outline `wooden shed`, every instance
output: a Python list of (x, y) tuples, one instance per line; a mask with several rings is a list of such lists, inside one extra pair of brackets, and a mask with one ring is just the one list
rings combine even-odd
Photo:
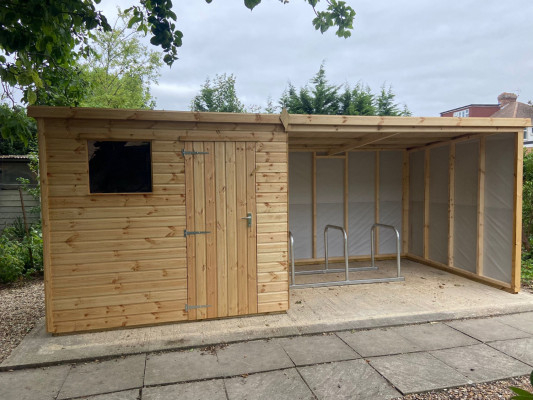
[[(516, 293), (520, 285), (521, 188), (523, 128), (532, 122), (528, 119), (368, 117), (207, 113), (43, 107), (30, 107), (28, 114), (38, 120), (41, 172), (47, 331), (59, 333), (284, 311), (289, 308), (288, 231), (294, 236), (296, 265), (323, 262), (324, 241), (321, 237), (325, 224), (341, 225), (347, 233), (350, 261), (369, 259), (369, 233), (375, 222), (396, 226), (401, 235), (401, 256), (434, 267), (444, 269)], [(394, 258), (394, 236), (383, 230), (376, 239), (377, 260)], [(344, 254), (338, 241), (329, 246), (333, 262)]]

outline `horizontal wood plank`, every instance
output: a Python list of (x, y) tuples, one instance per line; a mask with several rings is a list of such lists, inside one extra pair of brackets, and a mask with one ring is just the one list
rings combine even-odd
[(73, 197), (63, 196), (49, 198), (49, 202), (50, 208), (107, 207), (125, 207), (134, 206), (185, 205), (185, 196), (182, 194), (165, 194), (161, 195), (147, 194), (136, 194), (132, 195), (124, 194), (115, 194), (113, 195), (93, 195)]
[(256, 162), (263, 163), (286, 163), (288, 159), (288, 155), (286, 151), (282, 152), (263, 152), (257, 153), (256, 158)]
[(287, 281), (283, 281), (285, 282), (280, 282), (262, 283), (258, 284), (258, 293), (262, 294), (288, 291), (289, 289), (289, 285)]
[(288, 221), (288, 217), (287, 213), (259, 213), (261, 214), (257, 214), (257, 223), (259, 224), (277, 222), (281, 222), (285, 223)]
[(187, 284), (186, 279), (166, 279), (158, 281), (134, 282), (119, 283), (108, 285), (85, 286), (69, 287), (54, 287), (53, 291), (54, 299), (60, 300), (61, 299), (102, 296), (136, 293), (149, 293), (150, 291), (161, 290), (172, 290), (187, 289)]
[(110, 306), (119, 306), (128, 304), (151, 303), (161, 301), (168, 301), (172, 300), (177, 301), (186, 301), (186, 290), (179, 290), (156, 291), (148, 292), (106, 296), (82, 297), (67, 299), (57, 299), (52, 301), (54, 310), (56, 311)]
[(259, 303), (258, 306), (258, 312), (261, 313), (279, 312), (288, 310), (289, 309), (289, 305), (288, 301), (281, 301), (279, 302), (263, 303)]
[(288, 183), (257, 183), (256, 186), (256, 192), (259, 193), (270, 193), (283, 192), (287, 192), (288, 187)]
[(176, 311), (164, 312), (155, 312), (147, 314), (143, 314), (123, 316), (112, 317), (97, 319), (86, 319), (79, 321), (56, 322), (53, 326), (54, 333), (61, 333), (98, 330), (125, 327), (147, 325), (169, 322), (175, 322), (185, 320), (187, 319), (186, 313), (181, 310)]
[(52, 241), (50, 247), (53, 254), (84, 253), (127, 250), (154, 249), (160, 249), (185, 248), (186, 244), (183, 234), (181, 236), (158, 238), (130, 239), (116, 240), (84, 241), (79, 241), (69, 240), (56, 242)]
[(55, 220), (95, 219), (101, 218), (124, 217), (128, 217), (133, 218), (143, 216), (156, 217), (185, 215), (185, 206), (137, 206), (135, 207), (115, 207), (83, 208), (84, 207), (73, 208), (51, 209), (50, 212), (50, 219)]
[(277, 282), (284, 282), (288, 281), (288, 272), (286, 271), (282, 271), (276, 270), (278, 271), (266, 272), (262, 272), (258, 273), (258, 282), (260, 283)]
[(110, 240), (139, 239), (148, 239), (146, 240), (161, 238), (176, 237), (183, 238), (182, 246), (184, 243), (184, 227), (164, 226), (162, 227), (132, 228), (115, 229), (89, 230), (88, 231), (78, 230), (74, 232), (70, 231), (59, 231), (51, 233), (51, 243), (82, 243), (95, 241)]
[(186, 279), (186, 268), (165, 268), (165, 269), (146, 271), (141, 271), (93, 274), (74, 274), (66, 276), (53, 276), (53, 288), (59, 288), (69, 287), (71, 288), (83, 286), (100, 285), (111, 285), (125, 283), (137, 282), (169, 280)]
[(72, 310), (54, 311), (53, 316), (54, 320), (58, 322), (75, 321), (90, 319), (134, 315), (150, 313), (177, 311), (184, 310), (186, 301), (174, 301), (164, 301), (145, 303), (103, 307), (95, 307), (83, 309)]
[(128, 216), (117, 218), (83, 219), (77, 219), (55, 220), (51, 222), (51, 232), (60, 231), (95, 230), (108, 229), (145, 228), (172, 226), (185, 227), (185, 214), (177, 216), (155, 217), (150, 216), (140, 217), (128, 217)]
[(185, 258), (185, 248), (169, 248), (167, 249), (153, 249), (131, 250), (119, 250), (103, 252), (79, 253), (52, 254), (52, 261), (55, 265), (76, 264), (86, 263), (89, 259), (93, 263), (119, 261), (131, 261), (150, 260), (176, 258)]
[(135, 272), (152, 271), (160, 271), (168, 268), (177, 269), (186, 268), (186, 259), (184, 258), (170, 258), (154, 259), (123, 261), (112, 261), (108, 262), (104, 261), (95, 263), (88, 262), (72, 263), (61, 265), (54, 265), (52, 273), (54, 278), (63, 276), (68, 277), (79, 275), (88, 275), (86, 274), (96, 275), (110, 273)]
[(288, 181), (288, 174), (286, 173), (282, 173), (267, 172), (263, 173), (256, 173), (256, 182), (260, 183), (263, 182), (268, 182), (272, 183), (276, 182), (283, 183), (287, 183)]

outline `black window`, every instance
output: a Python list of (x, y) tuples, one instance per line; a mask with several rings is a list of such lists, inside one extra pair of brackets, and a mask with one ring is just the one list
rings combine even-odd
[(89, 171), (90, 193), (141, 193), (152, 192), (151, 151), (151, 146), (150, 142), (144, 141), (88, 141)]

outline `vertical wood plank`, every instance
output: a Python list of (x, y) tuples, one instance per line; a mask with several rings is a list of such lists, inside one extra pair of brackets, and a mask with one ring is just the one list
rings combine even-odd
[(51, 296), (53, 291), (52, 280), (52, 270), (50, 248), (50, 229), (49, 206), (48, 202), (49, 196), (47, 158), (47, 149), (45, 135), (45, 123), (43, 119), (37, 119), (38, 133), (39, 161), (39, 177), (41, 188), (41, 207), (42, 225), (43, 247), (43, 261), (45, 297), (46, 323), (46, 328), (48, 332), (52, 332), (54, 323), (53, 317), (52, 300)]
[(483, 269), (484, 231), (484, 222), (485, 200), (485, 162), (486, 158), (485, 153), (486, 145), (486, 141), (485, 137), (481, 137), (479, 141), (478, 187), (477, 216), (477, 237), (476, 260), (476, 274), (483, 276)]
[[(186, 229), (189, 231), (195, 231), (195, 218), (194, 209), (195, 205), (194, 196), (194, 169), (193, 156), (187, 154), (184, 161), (185, 165), (186, 207)], [(195, 240), (194, 236), (187, 236), (186, 240), (187, 252), (187, 268), (188, 296), (187, 301), (188, 305), (196, 305), (196, 257)], [(197, 315), (196, 310), (188, 310), (188, 320), (193, 320), (197, 319)], [(193, 149), (192, 142), (185, 142), (184, 147), (186, 151), (192, 151)]]
[(228, 284), (227, 288), (228, 306), (228, 315), (233, 316), (238, 314), (238, 297), (237, 274), (237, 220), (236, 209), (237, 205), (236, 190), (236, 177), (235, 154), (235, 142), (226, 142), (226, 199), (227, 203), (226, 214), (227, 233), (226, 237), (227, 249), (227, 260), (228, 276), (227, 280)]
[(409, 250), (409, 173), (409, 154), (405, 149), (403, 152), (402, 181), (402, 251), (405, 255)]
[(256, 142), (246, 142), (246, 192), (247, 212), (252, 213), (252, 226), (247, 229), (247, 268), (248, 290), (248, 314), (257, 313), (258, 305), (257, 280), (257, 231), (256, 192), (255, 166), (256, 160)]
[(430, 213), (430, 208), (429, 210), (430, 202), (430, 150), (426, 148), (424, 156), (424, 219), (423, 230), (424, 228), (423, 237), (423, 253), (425, 259), (429, 259), (429, 235)]
[[(206, 208), (205, 185), (205, 159), (204, 155), (193, 156), (194, 172), (194, 204), (195, 226), (195, 231), (206, 231)], [(207, 305), (207, 265), (206, 238), (207, 234), (194, 235), (195, 241), (196, 275), (196, 305)], [(204, 151), (204, 142), (193, 142), (193, 151), (200, 152)], [(204, 319), (208, 316), (206, 308), (201, 308), (197, 310), (197, 319)]]
[[(375, 223), (380, 223), (380, 209), (379, 205), (380, 201), (380, 192), (379, 188), (380, 184), (380, 154), (379, 150), (375, 152), (375, 165), (374, 188), (374, 199), (375, 203), (374, 205)], [(378, 226), (375, 231), (375, 254), (379, 254), (380, 245), (380, 229)]]
[(248, 308), (248, 297), (247, 290), (248, 286), (247, 275), (247, 266), (248, 258), (247, 254), (248, 240), (248, 232), (247, 221), (241, 218), (247, 217), (247, 212), (246, 201), (247, 197), (246, 188), (247, 179), (246, 174), (247, 168), (246, 161), (245, 142), (237, 142), (236, 147), (235, 159), (236, 171), (236, 188), (237, 208), (236, 212), (237, 220), (237, 274), (238, 296), (238, 315), (247, 314)]
[(207, 303), (210, 307), (207, 308), (207, 318), (214, 318), (218, 316), (217, 293), (217, 251), (216, 242), (217, 238), (216, 225), (216, 206), (215, 201), (216, 197), (215, 186), (215, 163), (214, 142), (206, 142), (204, 145), (204, 151), (208, 153), (204, 155), (205, 169), (205, 211), (206, 231), (210, 232), (206, 237), (206, 275)]
[(225, 142), (215, 142), (215, 184), (216, 206), (216, 254), (217, 276), (217, 308), (219, 317), (228, 316), (228, 286), (228, 269), (226, 247), (226, 178), (226, 169), (225, 146)]
[(312, 240), (312, 248), (313, 258), (316, 259), (317, 257), (317, 200), (316, 189), (317, 185), (316, 174), (316, 152), (313, 152), (312, 161), (312, 232), (313, 237)]
[(348, 158), (349, 153), (347, 152), (345, 153), (344, 172), (344, 229), (349, 236), (349, 177), (348, 173), (349, 169)]
[(514, 185), (514, 218), (513, 241), (512, 263), (511, 284), (512, 291), (516, 293), (520, 290), (521, 280), (521, 272), (522, 220), (522, 205), (523, 169), (523, 132), (518, 130), (515, 140), (515, 150)]
[(454, 267), (454, 244), (455, 236), (454, 238), (455, 216), (455, 160), (456, 148), (455, 143), (450, 143), (449, 162), (449, 185), (448, 192), (449, 196), (448, 203), (448, 264), (450, 267)]

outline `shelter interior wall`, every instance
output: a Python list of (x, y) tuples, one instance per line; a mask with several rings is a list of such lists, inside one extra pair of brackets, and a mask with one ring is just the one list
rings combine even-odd
[[(403, 150), (397, 151), (356, 151), (347, 153), (347, 161), (346, 156), (326, 157), (312, 157), (312, 153), (290, 152), (290, 167), (289, 171), (290, 191), (289, 207), (290, 211), (290, 228), (295, 240), (295, 259), (323, 259), (324, 251), (324, 227), (328, 224), (343, 226), (348, 234), (348, 246), (349, 256), (370, 256), (370, 229), (375, 222), (393, 225), (402, 233), (402, 176)], [(390, 254), (396, 252), (396, 238), (393, 232), (382, 229), (379, 235), (379, 254)], [(329, 257), (343, 256), (343, 243), (338, 232), (330, 230), (329, 239)], [(301, 213), (301, 202), (306, 202), (309, 211), (316, 207), (316, 216), (311, 212)], [(315, 258), (313, 258), (312, 237), (316, 240)], [(316, 185), (316, 195), (313, 194), (313, 178)], [(316, 170), (316, 177), (311, 173)]]
[(511, 281), (513, 241), (513, 210), (514, 172), (515, 134), (502, 134), (489, 137), (486, 141), (486, 150), (484, 228), (484, 248), (483, 271), (485, 276), (507, 282)]
[(409, 254), (437, 265), (464, 272), (470, 276), (479, 276), (494, 284), (512, 290), (514, 214), (514, 202), (516, 133), (498, 133), (484, 138), (462, 141), (452, 145), (445, 145), (410, 152), (409, 207)]

